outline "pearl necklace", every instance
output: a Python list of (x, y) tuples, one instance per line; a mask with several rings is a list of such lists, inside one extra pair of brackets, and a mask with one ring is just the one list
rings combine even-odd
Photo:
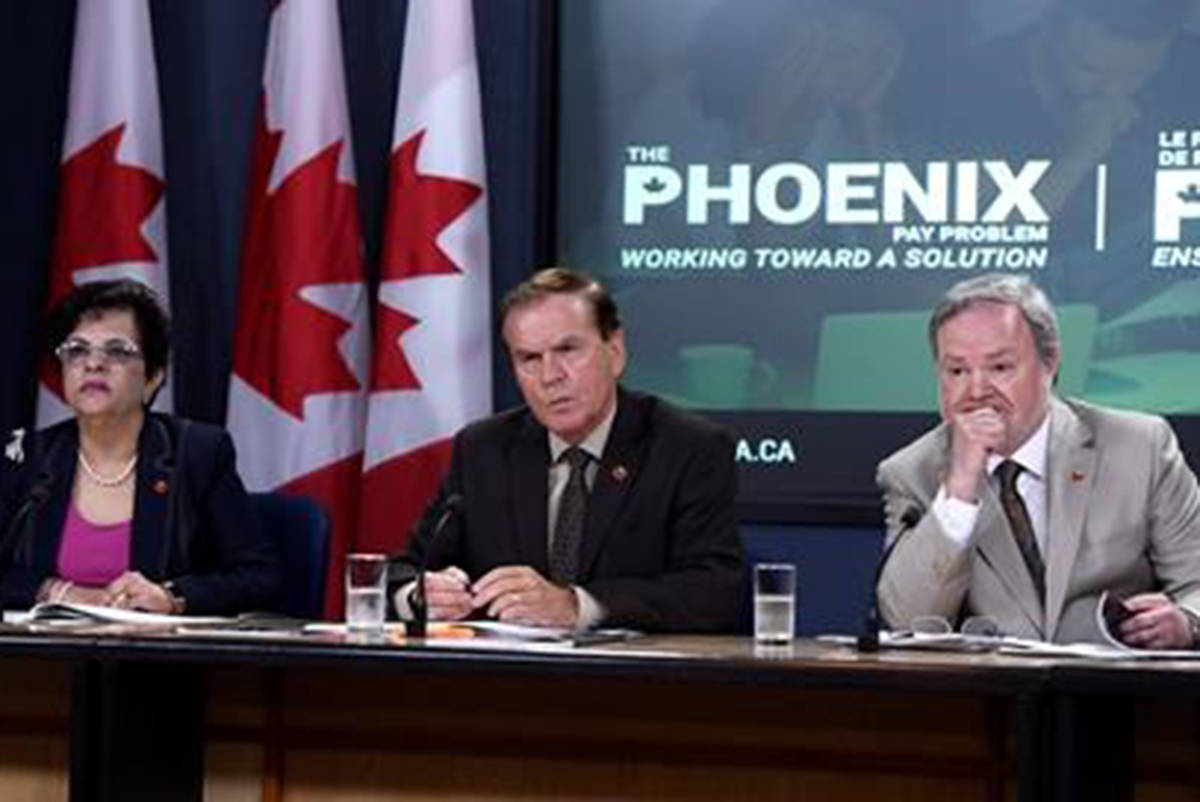
[(83, 451), (79, 448), (78, 453), (79, 463), (90, 480), (99, 486), (109, 488), (117, 487), (125, 483), (131, 476), (138, 459), (136, 452), (121, 472), (113, 478), (107, 478), (98, 473), (89, 463), (84, 455)]

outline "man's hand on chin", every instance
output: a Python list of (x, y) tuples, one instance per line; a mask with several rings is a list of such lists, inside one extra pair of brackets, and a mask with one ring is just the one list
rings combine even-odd
[(577, 598), (573, 588), (553, 584), (529, 566), (502, 566), (489, 571), (472, 586), (473, 603), (476, 609), (485, 609), (486, 615), (504, 622), (528, 625), (567, 628), (575, 628), (579, 614)]
[(954, 414), (951, 420), (951, 459), (948, 473), (945, 480), (946, 491), (952, 497), (968, 503), (975, 503), (978, 499), (978, 487), (983, 475), (988, 455), (1002, 446), (1006, 435), (1005, 419), (993, 408), (984, 406)]

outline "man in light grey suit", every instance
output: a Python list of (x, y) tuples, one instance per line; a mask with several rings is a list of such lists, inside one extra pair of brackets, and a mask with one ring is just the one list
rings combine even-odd
[(876, 479), (884, 494), (889, 543), (900, 537), (882, 572), (878, 588), (881, 612), (890, 627), (906, 628), (917, 615), (938, 615), (952, 622), (963, 616), (987, 615), (1007, 634), (1060, 642), (1101, 640), (1095, 616), (1099, 596), (1106, 590), (1123, 598), (1131, 614), (1117, 629), (1128, 644), (1159, 649), (1194, 646), (1200, 605), (1200, 491), (1168, 424), (1157, 416), (1112, 410), (1056, 397), (1052, 390), (1061, 355), (1056, 316), (1044, 293), (1026, 278), (1009, 275), (985, 275), (953, 286), (935, 308), (928, 327), (939, 380), (942, 424), (880, 463)]

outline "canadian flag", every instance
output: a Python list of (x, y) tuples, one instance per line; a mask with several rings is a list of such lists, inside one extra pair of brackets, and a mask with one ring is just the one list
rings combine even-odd
[(263, 94), (253, 150), (227, 421), (238, 447), (240, 473), (250, 490), (294, 492), (318, 499), (330, 514), (333, 532), (326, 595), (326, 616), (341, 616), (343, 558), (356, 526), (361, 461), (368, 343), (367, 296), (359, 245), (356, 189), (336, 0), (283, 0), (272, 7), (264, 71)]
[(390, 171), (364, 463), (362, 516), (358, 544), (361, 550), (395, 551), (435, 490), (448, 463), (451, 436), (466, 423), (491, 411), (491, 306), (482, 119), (471, 0), (409, 0)]
[[(133, 278), (149, 284), (168, 304), (166, 204), (159, 99), (148, 4), (148, 0), (88, 0), (78, 4), (62, 162), (60, 167), (57, 229), (49, 277), (48, 308), (52, 308), (78, 284), (100, 279)], [(68, 418), (71, 412), (62, 399), (60, 370), (47, 359), (40, 365), (37, 416), (39, 427)], [(171, 409), (169, 381), (156, 400), (157, 409)]]

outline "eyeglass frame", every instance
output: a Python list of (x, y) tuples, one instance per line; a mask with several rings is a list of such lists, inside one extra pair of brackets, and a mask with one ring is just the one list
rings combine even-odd
[(941, 642), (943, 638), (953, 638), (944, 642), (946, 647), (959, 651), (982, 652), (992, 651), (1003, 646), (1006, 635), (995, 620), (989, 616), (983, 615), (970, 616), (965, 619), (956, 632), (946, 617), (935, 615), (922, 615), (914, 617), (910, 623), (909, 628), (898, 633), (913, 639), (917, 644), (926, 638), (929, 643)]
[(1005, 634), (993, 617), (985, 615), (975, 615), (965, 618), (956, 631), (947, 618), (935, 615), (922, 615), (914, 617), (910, 623), (909, 630), (915, 634), (938, 635), (952, 634), (957, 633), (966, 636), (977, 638), (1002, 638)]
[(95, 344), (82, 338), (75, 337), (66, 340), (54, 349), (54, 353), (64, 367), (75, 367), (87, 364), (94, 355), (98, 355), (102, 364), (106, 366), (125, 366), (144, 357), (142, 349), (135, 343), (123, 338), (112, 338), (100, 344)]

